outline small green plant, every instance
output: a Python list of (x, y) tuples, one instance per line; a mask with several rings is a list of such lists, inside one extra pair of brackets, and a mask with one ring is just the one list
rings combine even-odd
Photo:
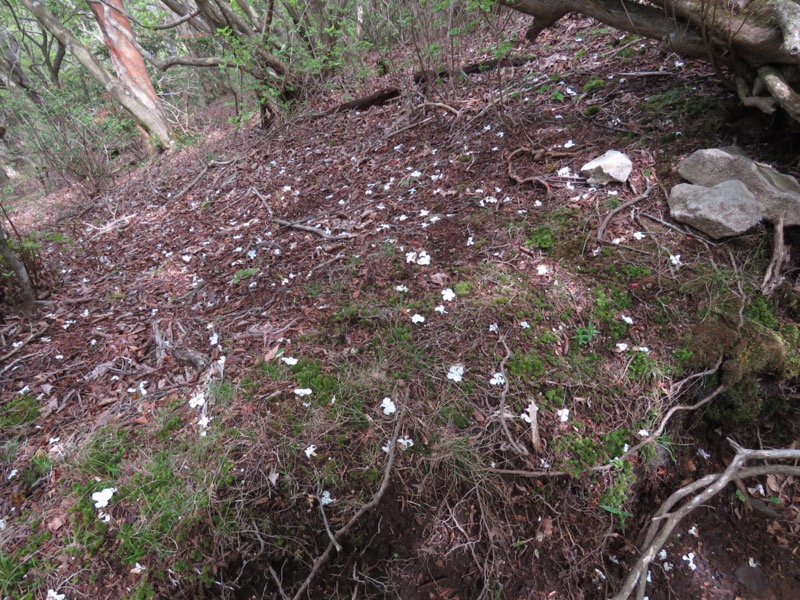
[(605, 80), (594, 75), (592, 75), (588, 81), (584, 85), (582, 90), (586, 93), (592, 93), (600, 90), (604, 88), (606, 84)]
[(542, 249), (546, 251), (554, 247), (556, 243), (555, 231), (547, 224), (543, 224), (534, 229), (528, 237), (525, 243), (526, 247)]
[(589, 322), (588, 325), (575, 328), (575, 333), (572, 337), (579, 345), (583, 346), (591, 344), (594, 338), (601, 332), (594, 328), (593, 323)]
[(634, 515), (619, 508), (603, 504), (600, 504), (599, 507), (604, 510), (618, 517), (620, 521), (621, 530), (624, 536), (625, 530), (625, 518), (629, 518), (634, 516)]
[(243, 281), (251, 278), (260, 273), (260, 268), (249, 268), (247, 269), (243, 269), (237, 270), (232, 279), (230, 284), (237, 284)]

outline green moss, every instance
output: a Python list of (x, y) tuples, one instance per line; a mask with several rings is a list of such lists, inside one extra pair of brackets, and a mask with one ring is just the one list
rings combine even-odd
[(534, 229), (528, 236), (525, 242), (525, 246), (529, 248), (535, 248), (547, 251), (556, 245), (556, 234), (552, 227), (548, 224), (543, 224)]
[(35, 420), (39, 413), (39, 407), (35, 397), (31, 394), (25, 393), (26, 394), (17, 395), (11, 400), (5, 403), (0, 410), (0, 429), (4, 430), (9, 428), (22, 426)]
[(519, 351), (514, 351), (510, 357), (507, 364), (507, 371), (510, 376), (522, 378), (526, 380), (541, 377), (546, 371), (544, 362), (538, 354), (534, 351), (523, 353)]
[(468, 297), (472, 294), (472, 283), (468, 281), (457, 281), (453, 286), (453, 290), (457, 296)]

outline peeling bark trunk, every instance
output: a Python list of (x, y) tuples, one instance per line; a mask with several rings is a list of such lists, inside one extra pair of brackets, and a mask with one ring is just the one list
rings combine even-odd
[(122, 0), (86, 0), (103, 35), (104, 41), (108, 48), (114, 69), (121, 82), (126, 86), (129, 92), (133, 95), (153, 113), (164, 119), (163, 111), (160, 100), (152, 84), (151, 79), (141, 54), (131, 41), (134, 35), (130, 22), (126, 16)]
[(97, 82), (101, 84), (119, 104), (128, 110), (157, 141), (159, 145), (168, 148), (171, 142), (169, 125), (162, 116), (152, 111), (134, 96), (128, 92), (125, 86), (117, 79), (110, 75), (99, 61), (48, 9), (40, 0), (20, 0), (21, 4), (38, 20), (40, 24), (59, 40)]

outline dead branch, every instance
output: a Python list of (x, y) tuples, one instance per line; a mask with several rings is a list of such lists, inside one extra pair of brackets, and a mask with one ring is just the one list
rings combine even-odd
[(20, 351), (29, 343), (35, 339), (39, 337), (46, 331), (47, 327), (44, 327), (38, 331), (31, 334), (18, 346), (6, 354), (0, 357), (0, 363), (4, 363), (13, 356)]
[(400, 433), (404, 415), (410, 393), (407, 387), (403, 405), (397, 415), (389, 445), (388, 455), (380, 487), (369, 502), (363, 505), (348, 521), (344, 526), (334, 533), (326, 549), (314, 562), (311, 571), (293, 597), (293, 600), (299, 600), (306, 592), (311, 583), (328, 560), (339, 539), (346, 535), (365, 513), (377, 506), (388, 488), (392, 467), (395, 459), (397, 442)]
[(374, 106), (384, 105), (400, 97), (402, 92), (397, 88), (394, 87), (382, 89), (370, 95), (347, 102), (341, 104), (325, 112), (320, 116), (327, 116), (347, 111), (365, 109)]
[(538, 161), (550, 158), (575, 157), (576, 153), (547, 151), (543, 149), (533, 150), (535, 149), (527, 147), (523, 147), (515, 150), (510, 153), (507, 159), (508, 165), (507, 169), (509, 178), (521, 185), (528, 183), (538, 183), (546, 189), (546, 193), (550, 194), (550, 186), (543, 178), (536, 177), (521, 178), (513, 169), (513, 161), (516, 156), (523, 153), (528, 153), (532, 155), (532, 161)]
[(615, 216), (622, 211), (632, 206), (642, 200), (648, 197), (652, 189), (652, 186), (648, 180), (646, 189), (643, 193), (626, 202), (609, 212), (604, 219), (599, 227), (595, 238), (599, 241), (603, 241), (605, 230), (608, 225)]
[(278, 219), (273, 219), (274, 222), (282, 226), (312, 233), (329, 240), (334, 240), (351, 239), (356, 237), (358, 235), (347, 232), (341, 233), (343, 234), (333, 235), (329, 234), (318, 228), (282, 220)]
[(509, 387), (508, 378), (505, 372), (505, 365), (511, 355), (511, 351), (503, 335), (500, 340), (506, 351), (506, 353), (499, 366), (499, 372), (503, 375), (504, 386), (500, 396), (498, 410), (501, 427), (506, 437), (511, 448), (521, 456), (528, 456), (529, 452), (524, 446), (520, 444), (513, 438), (506, 422), (505, 407)]
[[(724, 472), (707, 476), (678, 490), (669, 497), (651, 519), (640, 556), (625, 581), (619, 593), (610, 600), (627, 600), (639, 582), (637, 597), (642, 599), (647, 581), (645, 576), (650, 564), (669, 537), (674, 529), (686, 516), (718, 494), (730, 482), (751, 477), (772, 474), (781, 474), (800, 476), (800, 467), (780, 464), (769, 464), (752, 467), (747, 467), (746, 462), (756, 460), (763, 461), (800, 460), (800, 450), (760, 450), (744, 449), (733, 440), (729, 439), (736, 452), (734, 457)], [(673, 512), (669, 512), (682, 500), (688, 496), (692, 496), (685, 504)]]
[(782, 281), (781, 269), (786, 259), (786, 249), (784, 243), (784, 215), (781, 215), (777, 223), (774, 224), (774, 232), (772, 244), (772, 256), (761, 285), (761, 291), (767, 297), (771, 296)]
[(543, 450), (538, 427), (538, 418), (539, 406), (531, 399), (527, 411), (530, 419), (531, 427), (531, 440), (536, 454), (541, 454)]

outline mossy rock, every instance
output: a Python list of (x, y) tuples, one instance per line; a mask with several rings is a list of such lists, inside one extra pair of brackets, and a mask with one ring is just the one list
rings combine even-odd
[(692, 330), (690, 335), (686, 341), (686, 347), (690, 350), (697, 369), (708, 369), (714, 366), (721, 356), (730, 355), (741, 339), (738, 331), (733, 327), (717, 322), (707, 322), (696, 325)]

